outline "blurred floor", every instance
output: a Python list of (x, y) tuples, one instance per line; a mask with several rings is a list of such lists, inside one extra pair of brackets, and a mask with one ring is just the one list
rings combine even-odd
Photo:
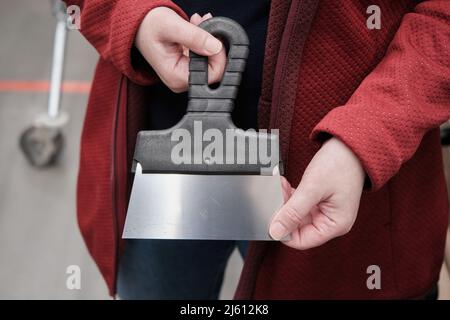
[[(64, 131), (66, 146), (58, 165), (52, 169), (38, 170), (30, 167), (18, 149), (18, 140), (21, 133), (32, 122), (36, 115), (46, 111), (47, 97), (45, 92), (2, 92), (0, 94), (0, 299), (108, 299), (107, 289), (97, 269), (86, 249), (77, 228), (75, 212), (75, 193), (78, 158), (79, 139), (87, 100), (87, 94), (63, 94), (62, 107), (71, 117)], [(50, 72), (51, 52), (55, 20), (50, 14), (49, 2), (44, 0), (6, 0), (0, 2), (0, 80), (47, 80)], [(90, 81), (94, 70), (97, 53), (76, 31), (70, 31), (68, 39), (65, 81)], [(231, 298), (243, 263), (235, 251), (227, 270), (221, 298)], [(82, 273), (81, 290), (69, 290), (66, 286), (66, 268), (70, 265), (79, 265)], [(450, 298), (450, 277), (442, 272), (441, 293), (443, 298)]]

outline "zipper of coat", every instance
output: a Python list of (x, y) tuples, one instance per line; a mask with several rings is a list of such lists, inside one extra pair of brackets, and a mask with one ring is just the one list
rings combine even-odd
[[(272, 115), (270, 118), (270, 128), (275, 128), (278, 122), (279, 106), (280, 102), (281, 88), (281, 80), (283, 79), (285, 72), (285, 66), (287, 58), (289, 48), (289, 44), (292, 31), (294, 27), (293, 24), (286, 22), (281, 41), (280, 46), (279, 52), (282, 52), (283, 54), (278, 56), (275, 71), (273, 83), (274, 84), (272, 98), (273, 103), (272, 108)], [(289, 16), (292, 15), (293, 3), (291, 3), (287, 19), (289, 20)]]
[[(272, 100), (273, 101), (271, 118), (270, 119), (270, 127), (280, 129), (280, 135), (282, 132), (279, 117), (280, 111), (279, 111), (282, 100), (282, 88), (286, 84), (282, 81), (286, 79), (286, 73), (291, 72), (291, 64), (288, 64), (289, 54), (293, 46), (298, 45), (298, 42), (294, 42), (294, 32), (299, 23), (299, 17), (308, 6), (312, 6), (311, 16), (305, 17), (302, 20), (309, 33), (318, 5), (319, 0), (308, 0), (308, 4), (299, 0), (292, 0), (282, 37), (280, 47), (281, 54), (278, 56), (275, 70)], [(287, 146), (286, 150), (281, 150), (285, 168), (288, 166), (289, 140), (289, 132), (286, 137), (281, 137), (287, 140)], [(302, 56), (306, 37), (302, 43), (301, 52), (297, 52), (298, 58), (296, 62), (300, 66)], [(292, 116), (288, 124), (284, 124), (291, 126)]]
[(122, 88), (124, 79), (124, 75), (121, 75), (119, 82), (118, 89), (115, 112), (114, 121), (112, 152), (112, 203), (113, 207), (112, 214), (113, 227), (114, 245), (115, 252), (114, 263), (114, 272), (113, 293), (115, 297), (117, 286), (117, 276), (119, 260), (119, 238), (118, 211), (117, 194), (118, 190), (117, 167), (117, 142), (118, 130), (119, 116), (121, 107), (120, 105), (122, 92)]

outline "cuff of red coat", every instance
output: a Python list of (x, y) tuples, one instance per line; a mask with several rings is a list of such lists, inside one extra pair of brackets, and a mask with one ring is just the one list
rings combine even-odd
[(116, 67), (132, 81), (141, 85), (149, 85), (155, 81), (156, 76), (150, 66), (140, 54), (134, 45), (135, 37), (138, 29), (143, 19), (149, 11), (157, 7), (167, 7), (173, 10), (186, 19), (186, 14), (175, 4), (169, 0), (142, 0), (136, 1), (122, 0), (117, 3), (113, 13), (112, 22), (111, 44), (112, 61)]
[(395, 173), (395, 168), (398, 167), (396, 161), (390, 157), (386, 142), (383, 138), (383, 135), (376, 131), (381, 127), (377, 125), (372, 117), (368, 117), (347, 106), (343, 106), (332, 110), (316, 125), (311, 134), (310, 138), (315, 141), (322, 142), (332, 136), (338, 138), (350, 148), (359, 159), (365, 171), (368, 178), (365, 185), (365, 189), (375, 191), (382, 187)]

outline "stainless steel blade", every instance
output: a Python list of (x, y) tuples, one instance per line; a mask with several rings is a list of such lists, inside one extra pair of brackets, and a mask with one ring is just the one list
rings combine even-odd
[(268, 233), (268, 225), (275, 211), (281, 207), (283, 201), (280, 176), (238, 175), (151, 174), (143, 174), (141, 167), (138, 163), (123, 234), (123, 238), (134, 239), (200, 239), (223, 240), (272, 240)]

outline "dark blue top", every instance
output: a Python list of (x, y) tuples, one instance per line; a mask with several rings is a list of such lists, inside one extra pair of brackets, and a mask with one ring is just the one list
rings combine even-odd
[[(178, 0), (173, 1), (182, 8), (189, 17), (195, 13), (203, 15), (209, 12), (214, 16), (222, 16), (230, 18), (238, 22), (247, 32), (250, 42), (250, 49), (246, 69), (243, 75), (232, 117), (237, 127), (245, 129), (252, 128), (257, 128), (257, 106), (261, 88), (262, 68), (270, 0)], [(163, 129), (174, 126), (185, 113), (187, 105), (187, 93), (177, 94), (172, 92), (161, 82), (149, 88), (150, 94), (149, 117), (151, 130)]]

